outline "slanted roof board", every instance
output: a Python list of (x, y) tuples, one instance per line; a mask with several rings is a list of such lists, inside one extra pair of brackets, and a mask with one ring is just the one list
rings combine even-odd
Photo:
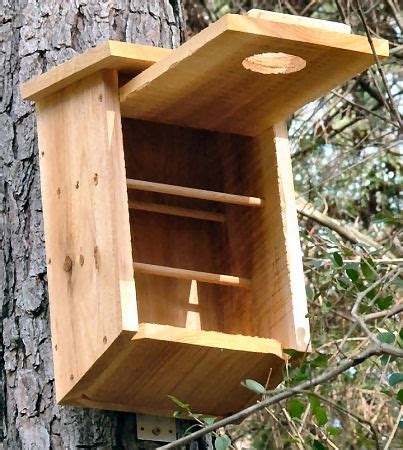
[[(277, 22), (259, 18), (228, 14), (175, 50), (171, 54), (144, 71), (120, 89), (122, 115), (127, 117), (210, 130), (254, 136), (258, 135), (272, 125), (288, 117), (299, 108), (364, 70), (375, 62), (367, 37), (294, 24)], [(246, 70), (242, 66), (243, 58), (265, 52), (281, 52), (302, 57), (307, 61), (306, 69), (286, 75), (264, 75)], [(374, 39), (375, 48), (381, 58), (388, 54), (388, 41)]]

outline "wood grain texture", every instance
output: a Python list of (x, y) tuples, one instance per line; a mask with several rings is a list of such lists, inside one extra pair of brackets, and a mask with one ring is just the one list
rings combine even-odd
[(257, 330), (270, 330), (270, 336), (280, 341), (284, 348), (290, 348), (305, 352), (309, 348), (310, 338), (309, 322), (307, 318), (307, 305), (297, 216), (295, 204), (292, 170), (286, 123), (280, 123), (253, 141), (253, 152), (254, 164), (251, 170), (265, 202), (265, 208), (258, 212), (259, 216), (254, 223), (255, 232), (254, 247), (254, 268), (252, 283), (255, 287), (257, 308), (261, 313), (255, 317)]
[(287, 135), (284, 123), (258, 138), (252, 138), (125, 119), (123, 123), (127, 176), (131, 178), (141, 178), (163, 184), (186, 185), (196, 189), (204, 188), (226, 192), (247, 193), (263, 200), (261, 208), (247, 208), (230, 204), (206, 202), (200, 199), (176, 197), (159, 192), (129, 191), (130, 201), (157, 202), (173, 207), (197, 208), (225, 215), (226, 220), (222, 223), (201, 222), (179, 217), (160, 217), (156, 214), (133, 210), (130, 215), (132, 235), (133, 260), (147, 264), (174, 267), (195, 271), (229, 274), (252, 280), (250, 290), (216, 286), (182, 280), (158, 277), (149, 273), (135, 273), (140, 321), (185, 327), (191, 318), (196, 318), (200, 329), (277, 339), (286, 347), (305, 350), (309, 341), (309, 323), (305, 316), (307, 312), (300, 246)]
[[(120, 89), (122, 116), (236, 134), (256, 136), (287, 117), (304, 105), (364, 70), (375, 62), (366, 37), (337, 32), (304, 25), (267, 20), (260, 18), (228, 14), (188, 41), (178, 49), (137, 76)], [(306, 68), (298, 72), (282, 75), (264, 75), (246, 70), (242, 67), (242, 62), (246, 57), (266, 52), (280, 52), (302, 57), (307, 63)], [(374, 39), (375, 48), (380, 58), (388, 55), (388, 41)]]
[(81, 79), (104, 69), (112, 69), (127, 73), (134, 75), (139, 73), (154, 63), (170, 53), (170, 49), (113, 41), (107, 41), (94, 48), (92, 48), (68, 61), (51, 69), (44, 74), (38, 76), (21, 85), (21, 94), (24, 99), (37, 101), (44, 97), (80, 80)]
[(286, 14), (263, 10), (257, 9), (252, 9), (247, 12), (247, 16), (253, 17), (276, 22), (285, 23), (304, 26), (312, 28), (326, 29), (330, 31), (345, 33), (351, 33), (351, 26), (343, 23), (336, 22), (325, 20), (309, 17)]
[(37, 103), (38, 132), (40, 149), (41, 185), (43, 203), (52, 332), (56, 378), (57, 398), (63, 398), (66, 394), (117, 337), (122, 330), (135, 331), (138, 327), (130, 243), (129, 218), (128, 212), (119, 107), (117, 99), (117, 71), (103, 71), (82, 80)]
[(106, 358), (97, 362), (69, 395), (61, 402), (82, 406), (147, 413), (171, 416), (177, 407), (167, 396), (174, 395), (182, 401), (190, 403), (193, 410), (221, 416), (234, 412), (256, 400), (257, 396), (240, 384), (240, 380), (252, 378), (265, 385), (270, 375), (269, 386), (276, 386), (280, 380), (283, 363), (281, 347), (275, 340), (244, 336), (229, 336), (224, 333), (187, 330), (170, 326), (142, 323), (136, 336), (129, 342), (123, 335), (118, 343), (107, 351)]

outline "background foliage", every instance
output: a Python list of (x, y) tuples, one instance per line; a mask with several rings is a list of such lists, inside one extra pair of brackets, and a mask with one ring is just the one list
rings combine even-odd
[[(376, 65), (297, 113), (289, 122), (297, 199), (300, 216), (301, 234), (312, 337), (312, 353), (298, 356), (287, 365), (283, 388), (288, 388), (336, 368), (342, 362), (357, 355), (373, 341), (389, 344), (401, 352), (403, 336), (400, 323), (402, 281), (399, 275), (402, 259), (400, 209), (400, 156), (402, 152), (401, 126), (402, 88), (402, 59), (403, 55), (401, 6), (397, 0), (324, 0), (252, 0), (248, 1), (186, 0), (185, 5), (189, 33), (194, 34), (228, 12), (243, 13), (252, 8), (258, 8), (348, 23), (354, 32), (389, 39), (391, 56), (381, 64), (381, 71)], [(381, 354), (368, 359), (327, 382), (262, 410), (238, 425), (218, 431), (216, 447), (221, 450), (230, 444), (224, 436), (230, 436), (232, 446), (262, 449), (346, 449), (403, 448), (402, 424), (403, 380), (401, 358), (390, 354)], [(367, 329), (360, 327), (354, 317), (354, 303), (358, 315), (366, 318)], [(264, 392), (264, 388), (250, 383), (249, 388)], [(263, 393), (262, 400), (273, 394)]]

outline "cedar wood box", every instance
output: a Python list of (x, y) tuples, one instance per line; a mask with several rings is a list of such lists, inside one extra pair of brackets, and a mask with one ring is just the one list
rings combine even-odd
[[(309, 327), (287, 132), (284, 122), (294, 111), (375, 63), (367, 38), (351, 34), (345, 25), (254, 10), (245, 16), (228, 14), (175, 50), (108, 41), (22, 85), (23, 98), (36, 101), (53, 349), (57, 399), (62, 404), (165, 415), (171, 415), (175, 407), (168, 394), (190, 404), (192, 411), (221, 416), (232, 413), (256, 400), (256, 395), (239, 384), (248, 377), (272, 388), (281, 381), (286, 347), (304, 351), (309, 345)], [(270, 74), (245, 69), (244, 58), (267, 52), (284, 53), (302, 58), (307, 66), (295, 72)], [(375, 50), (381, 58), (388, 55), (388, 42), (374, 39)]]

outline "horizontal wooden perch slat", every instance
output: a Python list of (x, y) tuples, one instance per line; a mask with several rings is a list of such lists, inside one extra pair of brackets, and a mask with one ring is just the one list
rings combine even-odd
[(251, 197), (225, 193), (205, 190), (179, 186), (132, 179), (126, 179), (128, 189), (138, 190), (178, 196), (220, 202), (246, 206), (261, 207), (263, 202), (262, 199), (255, 197)]
[(250, 287), (250, 280), (248, 279), (235, 276), (211, 273), (191, 270), (170, 267), (137, 262), (133, 262), (133, 267), (136, 272), (159, 276), (176, 278), (188, 280), (194, 280), (208, 283), (233, 286), (248, 288)]
[(149, 203), (137, 201), (129, 201), (129, 209), (133, 209), (138, 210), (163, 214), (182, 217), (222, 223), (225, 222), (225, 215), (221, 213), (185, 208), (168, 205), (153, 203)]

